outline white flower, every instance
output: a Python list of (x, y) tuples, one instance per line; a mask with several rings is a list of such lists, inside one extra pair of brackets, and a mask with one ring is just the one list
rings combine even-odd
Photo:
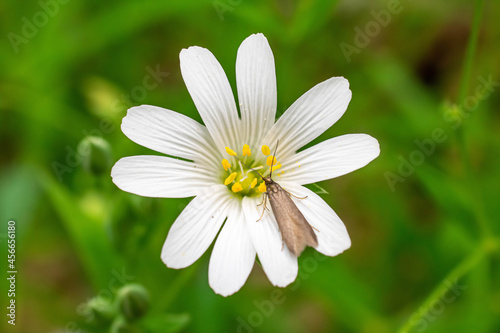
[(266, 211), (260, 221), (262, 193), (266, 189), (259, 176), (247, 168), (252, 166), (265, 176), (269, 174), (270, 154), (279, 139), (273, 177), (283, 188), (298, 197), (308, 197), (303, 200), (291, 197), (310, 225), (314, 227), (318, 240), (316, 250), (328, 256), (335, 256), (350, 247), (350, 238), (343, 223), (333, 210), (316, 194), (302, 185), (321, 181), (343, 175), (364, 166), (380, 154), (377, 140), (365, 134), (350, 134), (330, 139), (298, 153), (296, 151), (316, 138), (336, 122), (344, 113), (351, 98), (348, 81), (342, 77), (333, 77), (313, 87), (296, 101), (275, 123), (277, 97), (274, 58), (266, 38), (260, 33), (247, 38), (239, 47), (236, 64), (236, 76), (240, 115), (228, 80), (221, 66), (209, 50), (196, 46), (181, 50), (180, 63), (183, 79), (202, 118), (205, 126), (179, 113), (158, 107), (144, 105), (131, 108), (123, 120), (122, 130), (132, 141), (164, 154), (183, 158), (179, 159), (163, 156), (133, 156), (120, 159), (114, 166), (111, 173), (114, 183), (122, 190), (143, 196), (169, 198), (194, 197), (171, 227), (161, 253), (162, 260), (168, 267), (179, 269), (191, 265), (207, 250), (220, 230), (211, 255), (209, 266), (209, 283), (215, 292), (224, 296), (233, 294), (243, 286), (251, 271), (257, 254), (264, 271), (273, 285), (283, 287), (294, 281), (298, 272), (297, 258), (282, 243), (281, 235), (272, 211)]

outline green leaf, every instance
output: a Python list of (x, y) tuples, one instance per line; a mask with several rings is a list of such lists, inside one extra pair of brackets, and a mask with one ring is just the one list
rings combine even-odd
[(153, 316), (147, 318), (146, 326), (150, 331), (154, 333), (158, 332), (167, 333), (173, 333), (178, 332), (184, 329), (190, 323), (191, 319), (190, 314), (186, 313), (179, 314), (164, 314)]
[(42, 170), (38, 170), (38, 178), (48, 197), (53, 207), (59, 216), (78, 254), (82, 264), (94, 285), (95, 289), (110, 288), (111, 282), (116, 282), (117, 276), (122, 272), (123, 266), (113, 250), (108, 236), (106, 233), (104, 222), (90, 217), (82, 210), (78, 204), (78, 199), (74, 195), (52, 176)]

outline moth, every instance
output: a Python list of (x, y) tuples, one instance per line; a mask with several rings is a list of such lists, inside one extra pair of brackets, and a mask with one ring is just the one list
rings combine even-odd
[[(266, 192), (264, 192), (263, 202), (264, 206), (262, 214), (257, 223), (261, 219), (265, 212), (267, 199), (269, 199), (272, 209), (284, 242), (292, 254), (298, 257), (302, 252), (306, 246), (317, 247), (318, 243), (317, 237), (312, 227), (307, 221), (301, 212), (291, 198), (292, 194), (285, 190), (277, 183), (272, 178), (272, 166), (268, 178), (259, 174), (264, 181), (266, 186)], [(274, 160), (278, 146), (277, 142), (271, 165), (275, 165)], [(305, 198), (298, 199), (307, 199)]]

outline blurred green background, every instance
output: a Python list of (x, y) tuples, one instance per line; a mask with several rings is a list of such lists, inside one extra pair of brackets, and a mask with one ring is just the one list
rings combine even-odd
[[(498, 1), (287, 1), (283, 0), (145, 1), (48, 0), (34, 1), (4, 0), (0, 2), (0, 96), (2, 152), (0, 159), (1, 268), (5, 273), (7, 220), (17, 221), (17, 326), (6, 325), (7, 280), (2, 278), (2, 331), (35, 332), (107, 332), (108, 324), (99, 324), (87, 304), (94, 297), (115, 302), (115, 290), (127, 282), (143, 285), (150, 293), (150, 306), (145, 317), (136, 323), (142, 332), (500, 332), (499, 200), (500, 170), (499, 102), (500, 8)], [(382, 155), (366, 167), (351, 174), (313, 186), (345, 222), (352, 239), (352, 248), (338, 257), (327, 258), (308, 248), (299, 259), (299, 276), (276, 303), (274, 289), (257, 263), (243, 289), (226, 299), (209, 289), (207, 274), (210, 249), (192, 266), (183, 270), (167, 269), (160, 260), (160, 251), (170, 226), (190, 199), (150, 199), (122, 192), (110, 181), (110, 165), (123, 156), (154, 153), (128, 140), (119, 128), (128, 107), (147, 103), (181, 112), (202, 122), (180, 76), (178, 53), (193, 44), (209, 48), (221, 62), (234, 89), (236, 50), (247, 35), (263, 32), (269, 40), (276, 60), (279, 115), (310, 87), (332, 76), (346, 76), (354, 95), (345, 116), (315, 142), (346, 133), (368, 133), (380, 141)], [(102, 137), (104, 142), (94, 139), (102, 163), (89, 168), (77, 151), (87, 135)], [(144, 83), (151, 72), (160, 71), (155, 85)], [(130, 328), (114, 325), (117, 332), (135, 332)]]

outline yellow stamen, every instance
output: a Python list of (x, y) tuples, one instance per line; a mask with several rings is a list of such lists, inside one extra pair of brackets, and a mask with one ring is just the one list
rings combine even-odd
[(261, 192), (266, 192), (266, 187), (265, 182), (263, 182), (258, 186), (258, 190)]
[(236, 156), (237, 155), (235, 151), (234, 151), (228, 147), (225, 147), (226, 152), (230, 155), (232, 156)]
[(263, 145), (261, 149), (262, 149), (262, 153), (267, 156), (268, 155), (270, 154), (270, 149), (267, 145)]
[(277, 163), (277, 158), (272, 155), (271, 155), (267, 157), (266, 164), (269, 166), (278, 164)]
[(251, 154), (251, 150), (248, 144), (245, 144), (243, 147), (242, 152), (243, 156), (250, 156)]
[(282, 166), (281, 162), (280, 164), (276, 165), (271, 167), (270, 170), (273, 171), (280, 169)]
[(257, 182), (257, 178), (254, 178), (251, 183), (250, 188), (252, 189), (256, 186)]
[(227, 159), (223, 159), (222, 161), (222, 165), (223, 167), (226, 171), (231, 168), (231, 165)]
[(243, 188), (242, 185), (238, 182), (237, 182), (231, 187), (233, 188), (231, 188), (234, 193), (235, 191), (235, 193), (240, 191), (244, 189)]
[(232, 173), (225, 179), (224, 184), (227, 185), (228, 185), (233, 182), (237, 175), (237, 172), (234, 172)]

